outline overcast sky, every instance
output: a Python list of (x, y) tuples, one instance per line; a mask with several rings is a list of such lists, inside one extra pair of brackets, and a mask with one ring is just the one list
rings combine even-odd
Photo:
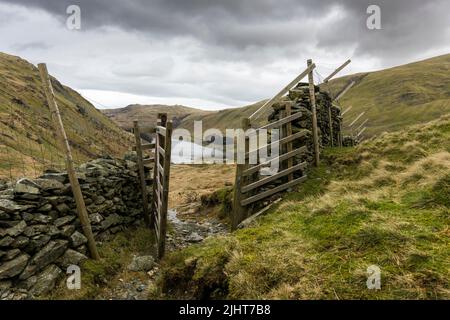
[[(121, 107), (135, 103), (181, 104), (206, 109), (215, 109), (246, 105), (272, 96), (304, 69), (308, 58), (312, 58), (318, 66), (318, 76), (324, 77), (350, 57), (353, 61), (343, 74), (374, 70), (406, 63), (450, 52), (450, 0), (334, 0), (322, 1), (314, 0), (119, 0), (0, 0), (0, 51), (20, 56), (33, 63), (46, 62), (50, 72), (65, 84), (77, 90), (99, 107)], [(381, 7), (381, 30), (369, 30), (366, 25), (367, 8), (371, 3)], [(68, 5), (77, 4), (81, 9), (81, 30), (69, 30), (66, 25)]]

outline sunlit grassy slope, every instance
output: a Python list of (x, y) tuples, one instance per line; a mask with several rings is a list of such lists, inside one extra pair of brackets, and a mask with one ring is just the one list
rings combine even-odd
[(322, 88), (330, 90), (334, 97), (347, 84), (354, 79), (357, 84), (339, 101), (344, 110), (350, 106), (353, 108), (345, 116), (345, 121), (347, 125), (362, 112), (367, 112), (361, 120), (369, 118), (367, 133), (369, 137), (386, 131), (391, 131), (404, 128), (409, 125), (427, 122), (437, 118), (442, 115), (450, 112), (450, 54), (393, 68), (375, 72), (352, 75), (332, 80), (329, 85), (323, 85)]
[[(33, 65), (18, 57), (0, 53), (0, 178), (5, 177), (38, 174), (45, 168), (54, 165), (63, 165), (62, 156), (55, 135), (45, 97), (43, 92), (38, 69)], [(52, 77), (52, 82), (67, 134), (69, 138), (75, 160), (79, 162), (105, 154), (120, 156), (129, 148), (130, 136), (83, 98), (76, 92), (60, 83)]]
[[(162, 264), (161, 291), (154, 290), (149, 297), (267, 299), (449, 299), (450, 229), (450, 116), (448, 115), (427, 124), (415, 126), (407, 130), (384, 134), (353, 149), (327, 149), (320, 167), (311, 171), (308, 180), (295, 191), (285, 196), (284, 200), (250, 227), (222, 237), (210, 238), (203, 243), (168, 255)], [(381, 268), (381, 290), (367, 290), (367, 267), (375, 265)]]

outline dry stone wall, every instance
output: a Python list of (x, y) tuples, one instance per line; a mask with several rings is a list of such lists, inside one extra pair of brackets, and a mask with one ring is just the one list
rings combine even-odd
[[(76, 211), (76, 207), (69, 182), (67, 173), (48, 171), (38, 179), (21, 179), (14, 183), (0, 183), (0, 299), (17, 299), (30, 298), (41, 295), (51, 290), (66, 271), (66, 267), (73, 264), (77, 265), (87, 259), (88, 253), (86, 245), (87, 240), (82, 232)], [(81, 166), (77, 172), (95, 237), (97, 241), (105, 241), (112, 235), (129, 226), (140, 224), (142, 216), (142, 203), (134, 154), (130, 154), (123, 160), (108, 158), (93, 160)]]

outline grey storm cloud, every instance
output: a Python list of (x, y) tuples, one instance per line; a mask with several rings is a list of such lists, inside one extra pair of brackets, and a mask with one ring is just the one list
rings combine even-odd
[[(405, 63), (438, 54), (447, 53), (450, 49), (450, 0), (213, 0), (0, 0), (0, 25), (1, 49), (36, 62), (47, 61), (56, 76), (79, 89), (131, 94), (160, 98), (201, 99), (205, 102), (227, 106), (237, 106), (266, 98), (303, 69), (306, 58), (313, 58), (318, 65), (317, 72), (323, 75), (332, 71), (340, 63), (351, 57), (354, 62), (342, 73), (366, 71)], [(68, 31), (65, 25), (68, 15), (65, 10), (72, 4), (81, 7), (82, 29), (76, 32)], [(369, 30), (366, 25), (368, 5), (380, 5), (382, 30)]]
[[(71, 3), (81, 6), (84, 27), (91, 28), (106, 26), (114, 26), (127, 30), (131, 30), (169, 38), (187, 36), (209, 45), (218, 45), (237, 50), (250, 46), (266, 48), (281, 46), (297, 45), (301, 43), (311, 41), (307, 34), (311, 31), (308, 25), (313, 20), (327, 15), (333, 9), (340, 8), (343, 13), (342, 17), (325, 28), (321, 29), (315, 26), (316, 42), (319, 48), (330, 49), (355, 43), (357, 52), (363, 54), (390, 52), (394, 46), (404, 46), (399, 52), (402, 56), (404, 50), (423, 49), (444, 36), (448, 37), (450, 1), (446, 0), (327, 0), (323, 1), (305, 0), (223, 0), (219, 1), (203, 0), (155, 0), (151, 1), (137, 0), (130, 1), (116, 0), (88, 0), (84, 1), (62, 0), (0, 0), (5, 2), (43, 9), (62, 19), (67, 17), (65, 10)], [(381, 6), (383, 31), (371, 33), (366, 27), (365, 22), (367, 18), (366, 9), (371, 3)]]

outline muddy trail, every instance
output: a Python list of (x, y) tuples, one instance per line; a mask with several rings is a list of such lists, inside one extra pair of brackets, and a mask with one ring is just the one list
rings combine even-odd
[[(166, 243), (166, 252), (169, 253), (203, 241), (205, 239), (211, 236), (228, 233), (230, 228), (216, 218), (210, 218), (200, 221), (188, 214), (179, 214), (176, 210), (172, 209), (168, 211), (168, 225), (169, 225)], [(117, 276), (113, 286), (109, 288), (98, 298), (106, 300), (147, 300), (149, 287), (154, 286), (159, 272), (159, 266), (152, 256), (140, 256), (136, 254), (132, 264), (137, 262), (137, 269), (141, 268), (144, 269), (132, 273), (127, 270)]]

